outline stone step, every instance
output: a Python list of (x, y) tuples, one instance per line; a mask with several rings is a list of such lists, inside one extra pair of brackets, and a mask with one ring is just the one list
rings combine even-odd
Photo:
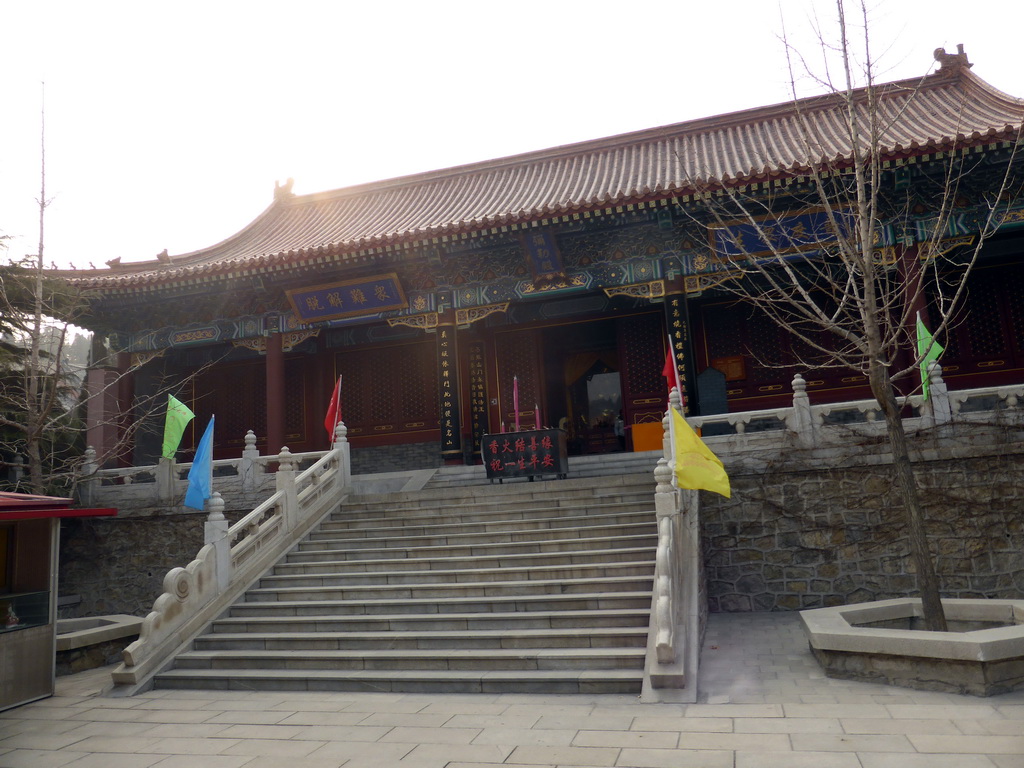
[(595, 627), (564, 629), (535, 629), (513, 628), (499, 630), (453, 631), (405, 631), (289, 632), (244, 633), (212, 632), (196, 638), (195, 650), (253, 650), (284, 651), (382, 649), (424, 649), (428, 650), (479, 649), (646, 647), (647, 626), (624, 627)]
[(461, 648), (454, 655), (449, 649), (433, 650), (407, 650), (395, 649), (373, 650), (308, 650), (304, 652), (235, 650), (188, 651), (177, 658), (176, 667), (180, 669), (243, 670), (247, 669), (278, 670), (449, 670), (455, 671), (508, 670), (641, 669), (646, 648), (469, 649)]
[(617, 520), (627, 521), (654, 515), (651, 494), (646, 494), (645, 498), (632, 502), (589, 505), (586, 515), (580, 515), (578, 507), (545, 507), (526, 510), (506, 510), (502, 512), (476, 513), (474, 509), (458, 513), (451, 510), (436, 510), (423, 514), (410, 512), (407, 517), (368, 517), (344, 516), (340, 512), (321, 524), (316, 535), (340, 532), (355, 535), (372, 535), (376, 530), (386, 534), (401, 529), (412, 536), (417, 530), (424, 533), (443, 532), (447, 529), (484, 530), (525, 529), (547, 527), (558, 522), (584, 524), (590, 521), (613, 522)]
[(617, 476), (604, 461), (602, 475), (558, 481), (442, 488), (349, 499), (268, 572), (155, 681), (156, 687), (285, 690), (583, 693), (640, 693), (647, 646), (657, 533), (653, 502), (655, 456), (640, 473)]
[(657, 542), (656, 532), (625, 536), (574, 538), (565, 540), (486, 543), (477, 543), (458, 546), (429, 546), (401, 549), (386, 547), (380, 548), (351, 547), (317, 550), (294, 550), (286, 556), (289, 563), (329, 560), (371, 560), (400, 557), (422, 559), (465, 557), (491, 557), (516, 554), (584, 551), (588, 549), (605, 549), (621, 547), (656, 546)]
[(523, 530), (519, 529), (494, 531), (484, 530), (461, 533), (453, 529), (448, 533), (417, 535), (402, 531), (393, 535), (361, 538), (338, 534), (318, 534), (299, 543), (297, 551), (304, 552), (319, 551), (343, 547), (347, 549), (414, 549), (426, 547), (488, 545), (504, 543), (535, 542), (539, 541), (550, 542), (599, 536), (616, 537), (656, 532), (656, 521), (653, 509), (649, 515), (624, 524), (618, 523), (555, 527), (561, 521), (554, 521), (551, 527)]
[(217, 619), (211, 626), (212, 633), (257, 633), (261, 634), (301, 632), (454, 632), (475, 633), (488, 631), (511, 632), (526, 630), (569, 630), (590, 631), (597, 628), (648, 627), (651, 606), (647, 605), (618, 609), (566, 610), (538, 610), (525, 613), (510, 612), (492, 613), (438, 613), (390, 615), (386, 614), (372, 615), (361, 614), (341, 615), (306, 615), (302, 616), (254, 614), (245, 616), (228, 616)]
[(517, 596), (588, 594), (597, 592), (611, 591), (619, 593), (648, 591), (652, 590), (653, 572), (645, 576), (606, 576), (568, 580), (532, 580), (452, 583), (344, 585), (338, 586), (267, 588), (251, 588), (245, 595), (246, 602), (357, 601), (456, 599)]
[(452, 671), (416, 670), (380, 671), (358, 670), (203, 670), (171, 669), (157, 676), (156, 683), (160, 688), (169, 689), (304, 691), (489, 693), (582, 694), (639, 694), (642, 685), (643, 669), (626, 669), (526, 671), (519, 670)]
[(653, 496), (654, 485), (651, 479), (645, 479), (643, 483), (632, 487), (602, 488), (581, 488), (568, 495), (556, 493), (521, 493), (512, 495), (493, 492), (490, 488), (480, 489), (473, 495), (457, 499), (424, 499), (403, 497), (396, 499), (373, 497), (353, 497), (327, 519), (344, 518), (348, 515), (371, 517), (375, 515), (388, 518), (447, 512), (454, 514), (473, 513), (485, 518), (508, 511), (521, 510), (528, 513), (549, 508), (576, 509), (586, 506), (606, 504), (628, 504), (646, 501), (650, 502)]
[[(662, 455), (661, 450), (635, 453), (623, 452), (609, 454), (574, 456), (568, 458), (568, 479), (560, 481), (553, 480), (549, 482), (565, 482), (593, 477), (606, 477), (611, 474), (651, 474)], [(481, 465), (468, 467), (464, 466), (440, 467), (425, 487), (429, 489), (470, 487), (487, 484), (486, 469)], [(506, 484), (520, 485), (529, 481), (523, 480), (506, 481)]]
[(654, 571), (654, 563), (649, 559), (617, 563), (603, 562), (592, 564), (574, 564), (522, 567), (486, 568), (467, 568), (451, 570), (427, 569), (423, 570), (352, 572), (340, 573), (330, 568), (319, 574), (278, 574), (262, 577), (258, 586), (265, 589), (279, 589), (293, 587), (334, 587), (354, 585), (385, 584), (393, 585), (408, 584), (427, 584), (540, 580), (554, 580), (565, 581), (615, 575), (632, 576), (651, 576)]
[[(456, 505), (475, 498), (489, 500), (508, 499), (521, 501), (525, 498), (536, 499), (555, 496), (566, 498), (578, 497), (583, 498), (604, 494), (613, 494), (623, 489), (630, 491), (645, 487), (653, 493), (653, 471), (657, 462), (656, 458), (647, 470), (634, 471), (632, 467), (604, 467), (603, 474), (559, 480), (552, 479), (535, 482), (507, 482), (503, 484), (483, 482), (474, 484), (437, 487), (430, 484), (420, 490), (356, 496), (349, 498), (352, 504), (373, 506), (388, 505), (399, 507), (406, 503), (424, 506)], [(435, 478), (452, 468), (441, 467), (435, 474)]]
[(236, 617), (251, 616), (321, 616), (420, 613), (501, 613), (543, 611), (570, 611), (612, 609), (650, 608), (651, 592), (631, 591), (619, 593), (589, 593), (520, 595), (464, 596), (425, 599), (405, 598), (383, 599), (368, 603), (357, 601), (323, 600), (307, 600), (237, 603), (229, 609), (229, 614)]
[(307, 574), (335, 574), (372, 573), (392, 571), (422, 571), (434, 568), (438, 570), (484, 570), (507, 567), (516, 568), (541, 568), (602, 563), (632, 562), (642, 558), (648, 558), (653, 562), (655, 550), (653, 546), (625, 546), (606, 549), (597, 548), (572, 551), (538, 553), (534, 552), (518, 553), (497, 552), (486, 555), (476, 555), (453, 557), (436, 557), (426, 561), (394, 556), (373, 560), (334, 560), (327, 558), (305, 562), (289, 560), (276, 565), (272, 571), (273, 575)]

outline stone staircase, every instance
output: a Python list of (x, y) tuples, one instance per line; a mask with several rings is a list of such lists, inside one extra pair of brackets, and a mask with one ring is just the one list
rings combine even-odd
[(613, 463), (597, 476), (479, 486), (480, 466), (474, 478), (461, 483), (446, 481), (420, 491), (351, 498), (303, 541), (154, 681), (157, 688), (388, 691), (602, 693), (640, 693), (647, 640), (657, 531), (653, 506), (652, 460), (639, 473), (615, 474), (631, 467)]
[[(662, 450), (636, 453), (630, 452), (576, 456), (570, 456), (568, 460), (568, 476), (572, 479), (647, 473), (651, 478), (658, 460), (663, 455)], [(481, 466), (454, 465), (440, 467), (425, 485), (427, 489), (488, 484), (485, 469)], [(504, 480), (504, 484), (529, 483), (529, 479)]]

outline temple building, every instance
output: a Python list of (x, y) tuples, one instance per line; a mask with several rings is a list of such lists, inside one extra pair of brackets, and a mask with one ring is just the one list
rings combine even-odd
[[(690, 413), (756, 410), (788, 404), (793, 370), (766, 363), (786, 358), (790, 342), (782, 331), (723, 287), (719, 264), (740, 236), (709, 214), (709, 200), (729, 189), (782, 211), (815, 183), (807, 138), (836, 175), (847, 169), (852, 152), (840, 95), (827, 95), (316, 194), (293, 195), (291, 181), (276, 187), (272, 203), (238, 234), (200, 251), (76, 272), (73, 279), (90, 296), (90, 314), (82, 323), (104, 337), (118, 365), (91, 370), (90, 443), (109, 460), (125, 418), (151, 419), (155, 428), (138, 430), (131, 463), (151, 463), (158, 454), (161, 416), (137, 413), (139, 400), (170, 385), (196, 414), (192, 446), (212, 413), (217, 417), (215, 456), (237, 456), (247, 430), (254, 430), (261, 453), (320, 450), (329, 446), (323, 416), (340, 375), (341, 403), (356, 473), (479, 461), (483, 435), (538, 424), (566, 428), (570, 454), (651, 448), (642, 425), (660, 421), (665, 408), (665, 351), (671, 343)], [(941, 66), (924, 78), (875, 86), (873, 108), (885, 117), (881, 185), (888, 190), (922, 190), (908, 216), (878, 232), (879, 253), (898, 262), (912, 260), (937, 213), (924, 193), (952, 160), (971, 160), (970, 177), (959, 186), (943, 239), (945, 253), (973, 247), (990, 193), (1016, 159), (1024, 102), (998, 91), (973, 73), (965, 55), (935, 52)], [(961, 320), (945, 339), (945, 379), (952, 389), (1021, 381), (1024, 371), (1024, 198), (1012, 197), (974, 267)], [(852, 370), (823, 369), (804, 376), (813, 403), (870, 397), (865, 378)], [(801, 208), (779, 218), (797, 228), (815, 228), (815, 212)], [(623, 442), (614, 424), (620, 417), (626, 429)]]

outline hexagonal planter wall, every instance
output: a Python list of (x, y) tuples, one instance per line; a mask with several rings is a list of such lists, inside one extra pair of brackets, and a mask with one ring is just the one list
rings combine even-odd
[(948, 599), (942, 600), (951, 632), (932, 632), (917, 628), (921, 623), (922, 612), (920, 599), (895, 599), (852, 605), (801, 611), (801, 616), (811, 649), (829, 677), (881, 682), (904, 687), (988, 696), (1024, 688), (1024, 600)]

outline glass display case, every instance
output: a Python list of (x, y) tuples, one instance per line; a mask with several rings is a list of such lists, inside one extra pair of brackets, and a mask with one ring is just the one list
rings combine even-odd
[(48, 591), (36, 591), (12, 594), (0, 594), (0, 633), (15, 631), (32, 627), (45, 625), (49, 623), (49, 599), (50, 595)]

